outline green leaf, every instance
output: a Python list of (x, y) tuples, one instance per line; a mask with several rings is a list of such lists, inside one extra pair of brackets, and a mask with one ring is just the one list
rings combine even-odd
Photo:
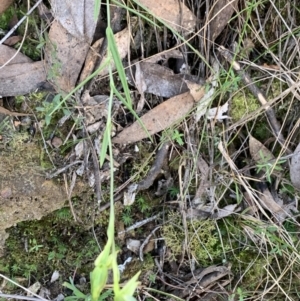
[(108, 269), (105, 267), (100, 267), (102, 268), (96, 267), (93, 270), (90, 275), (91, 277), (91, 291), (92, 301), (98, 301), (100, 294), (104, 288), (104, 287), (106, 284), (108, 276)]
[(86, 297), (86, 295), (82, 293), (79, 289), (77, 289), (73, 282), (72, 278), (68, 278), (70, 279), (70, 283), (66, 282), (63, 283), (63, 287), (64, 286), (68, 288), (73, 291), (73, 294), (75, 294), (76, 298), (81, 298), (85, 299)]
[(134, 301), (136, 300), (133, 296), (134, 293), (139, 284), (139, 282), (137, 281), (140, 274), (140, 272), (139, 271), (136, 275), (131, 278), (119, 292), (115, 293), (115, 301)]

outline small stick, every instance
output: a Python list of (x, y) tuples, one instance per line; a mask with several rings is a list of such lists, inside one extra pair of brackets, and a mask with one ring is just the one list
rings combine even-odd
[(51, 174), (49, 174), (48, 173), (47, 178), (50, 179), (57, 176), (62, 173), (64, 172), (71, 167), (77, 164), (83, 163), (83, 161), (82, 160), (78, 160), (76, 161), (75, 161), (69, 164), (64, 167), (59, 169), (55, 172)]
[[(264, 108), (269, 122), (273, 131), (275, 137), (283, 147), (285, 143), (285, 139), (281, 132), (281, 126), (276, 117), (274, 110), (270, 106), (267, 99), (263, 94), (261, 90), (256, 86), (248, 74), (243, 70), (238, 62), (234, 60), (232, 55), (229, 50), (222, 46), (217, 49), (221, 54), (232, 66), (235, 71), (236, 71), (252, 94), (256, 97)], [(285, 146), (287, 153), (291, 154), (292, 152)]]
[(160, 213), (156, 215), (151, 217), (138, 222), (122, 231), (121, 231), (118, 233), (119, 235), (136, 229), (141, 227), (146, 224), (156, 219), (160, 216)]
[(141, 245), (139, 251), (139, 256), (141, 261), (145, 260), (144, 259), (143, 256), (143, 252), (144, 248), (148, 243), (153, 234), (162, 226), (158, 226), (153, 230), (152, 230), (150, 234), (149, 234)]

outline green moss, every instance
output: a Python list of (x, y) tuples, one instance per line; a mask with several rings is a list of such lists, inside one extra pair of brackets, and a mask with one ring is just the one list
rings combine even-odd
[(182, 218), (180, 214), (176, 212), (171, 212), (168, 216), (169, 222), (163, 226), (163, 236), (174, 257), (182, 255), (183, 249), (183, 244), (185, 240), (185, 236), (187, 235), (187, 251), (196, 259), (198, 263), (205, 266), (214, 263), (220, 263), (220, 262), (224, 256), (224, 248), (223, 248), (217, 232), (215, 221), (209, 220), (203, 220), (187, 221), (187, 233), (185, 233), (182, 221)]
[(232, 100), (231, 105), (230, 116), (232, 117), (233, 121), (237, 121), (242, 119), (243, 117), (260, 108), (260, 105), (258, 101), (250, 92), (245, 95), (243, 92), (240, 92), (236, 93)]
[(97, 243), (94, 238), (93, 234), (86, 230), (81, 225), (74, 222), (69, 208), (63, 208), (56, 211), (39, 221), (30, 221), (22, 222), (8, 230), (10, 235), (6, 242), (6, 256), (0, 259), (0, 271), (5, 273), (11, 277), (21, 276), (27, 278), (33, 275), (38, 279), (42, 279), (47, 274), (52, 272), (56, 269), (59, 270), (63, 278), (67, 279), (69, 274), (76, 269), (78, 273), (88, 274), (93, 267), (93, 261), (99, 253), (99, 248)]

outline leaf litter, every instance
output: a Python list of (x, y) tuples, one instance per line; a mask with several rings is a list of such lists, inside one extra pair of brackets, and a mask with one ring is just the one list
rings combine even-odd
[[(240, 147), (236, 141), (229, 146), (230, 134), (225, 127), (233, 122), (230, 116), (232, 98), (229, 90), (217, 102), (221, 73), (229, 67), (220, 58), (208, 58), (212, 68), (203, 79), (194, 73), (176, 73), (172, 67), (172, 60), (183, 60), (184, 47), (167, 51), (156, 50), (154, 56), (129, 58), (133, 32), (127, 25), (114, 34), (120, 56), (124, 61), (127, 79), (131, 89), (134, 107), (140, 116), (139, 122), (130, 116), (119, 100), (113, 99), (113, 114), (114, 126), (112, 130), (114, 159), (113, 165), (117, 172), (130, 161), (129, 165), (142, 156), (143, 151), (130, 154), (134, 148), (149, 144), (149, 134), (155, 143), (159, 143), (160, 132), (166, 133), (170, 128), (174, 131), (165, 136), (170, 139), (163, 161), (167, 161), (167, 165), (180, 154), (179, 166), (171, 178), (164, 173), (159, 154), (164, 147), (158, 149), (151, 167), (139, 181), (129, 178), (128, 183), (117, 188), (116, 201), (123, 197), (126, 206), (136, 206), (141, 192), (146, 191), (153, 198), (160, 196), (175, 204), (181, 202), (180, 212), (186, 232), (188, 222), (211, 220), (218, 221), (243, 216), (246, 211), (249, 217), (257, 217), (266, 224), (270, 222), (280, 226), (288, 220), (296, 222), (295, 216), (298, 212), (297, 201), (279, 190), (284, 171), (268, 169), (269, 164), (276, 164), (276, 154), (284, 154), (287, 145), (274, 111), (269, 109), (268, 100), (255, 85), (248, 74), (240, 71), (241, 66), (228, 55), (228, 49), (220, 47), (219, 51), (248, 85), (252, 94), (258, 98), (270, 122), (273, 136), (281, 142), (282, 150), (275, 141), (271, 152), (260, 139), (247, 132), (249, 139), (245, 139), (245, 129), (236, 127), (234, 135), (242, 141)], [(6, 46), (0, 45), (2, 64), (15, 55), (11, 63), (3, 69), (3, 80), (1, 76), (0, 91), (1, 96), (11, 96), (29, 93), (41, 88), (47, 77), (58, 93), (70, 92), (78, 83), (83, 81), (95, 70), (99, 56), (99, 50), (105, 43), (105, 36), (93, 44), (96, 22), (93, 17), (94, 1), (53, 1), (51, 2), (54, 21), (50, 24), (49, 39), (46, 43), (44, 61), (36, 62)], [(76, 98), (75, 111), (83, 120), (83, 131), (72, 131), (68, 134), (76, 145), (68, 157), (82, 160), (76, 171), (78, 176), (87, 177), (92, 188), (99, 182), (104, 183), (110, 177), (108, 155), (98, 179), (91, 163), (93, 149), (97, 158), (101, 152), (101, 143), (107, 120), (109, 92), (96, 89)], [(173, 30), (186, 37), (195, 32), (198, 24), (202, 22), (185, 3), (171, 0), (158, 3), (154, 1), (139, 1), (138, 5)], [(221, 43), (225, 39), (221, 32), (231, 29), (227, 26), (239, 9), (237, 1), (219, 1), (207, 8), (199, 40), (208, 40), (206, 51), (210, 52), (214, 42)], [(185, 284), (181, 291), (169, 290), (182, 298), (186, 298), (192, 291), (208, 298), (210, 293), (204, 291), (206, 287), (214, 287), (218, 293), (232, 280), (230, 267), (211, 265), (199, 271), (192, 268), (193, 275), (180, 281)], [(299, 145), (293, 154), (289, 168), (291, 181), (294, 188), (299, 189)], [(132, 240), (127, 248), (138, 255), (142, 246), (153, 234), (150, 228), (150, 236), (136, 239), (127, 234), (123, 236)], [(194, 147), (199, 145), (199, 135), (205, 131), (215, 139), (209, 151), (205, 147), (196, 153)], [(170, 198), (170, 186), (162, 187), (170, 178), (179, 186), (177, 193)], [(136, 229), (149, 223), (153, 230), (159, 221), (157, 216), (155, 223), (151, 218), (126, 230)], [(54, 134), (52, 146), (58, 150), (64, 145), (63, 140)], [(242, 151), (252, 158), (248, 172), (245, 164)], [(15, 112), (0, 107), (0, 112), (12, 116), (18, 116)], [(109, 73), (106, 67), (98, 75), (99, 82)], [(184, 193), (190, 180), (193, 184), (191, 195)], [(185, 247), (182, 258), (195, 256)], [(182, 259), (176, 258), (177, 272), (182, 268)], [(237, 159), (236, 154), (239, 147), (244, 148), (239, 154), (242, 160)], [(221, 198), (218, 190), (225, 183), (225, 187)], [(216, 162), (214, 155), (215, 151), (219, 156)], [(105, 52), (101, 63), (107, 59)], [(220, 139), (225, 139), (228, 144), (223, 144)], [(172, 254), (172, 249), (168, 246), (168, 252)], [(258, 172), (264, 166), (263, 174)], [(239, 193), (237, 186), (244, 190)], [(192, 174), (195, 165), (197, 172)], [(182, 144), (178, 143), (180, 137)]]

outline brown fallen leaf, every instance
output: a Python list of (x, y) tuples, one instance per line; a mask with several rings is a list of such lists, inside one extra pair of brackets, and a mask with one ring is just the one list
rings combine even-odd
[[(63, 0), (65, 1), (57, 0), (51, 0), (51, 6), (54, 18), (58, 22), (59, 22), (69, 35), (71, 35), (80, 41), (85, 41), (88, 45), (92, 42), (97, 22), (94, 17), (94, 13), (95, 5), (96, 0)], [(76, 46), (76, 51), (80, 50), (79, 49), (80, 45)]]
[(22, 40), (22, 36), (12, 36), (8, 38), (8, 40), (7, 38), (3, 44), (8, 46), (12, 46), (16, 44)]
[(193, 32), (196, 25), (196, 19), (195, 15), (191, 12), (185, 4), (180, 1), (176, 0), (166, 0), (162, 1), (150, 0), (139, 0), (138, 3), (139, 4), (149, 10), (150, 10), (154, 17), (160, 19), (165, 22), (176, 31), (186, 33)]
[(89, 44), (82, 40), (70, 34), (58, 21), (54, 21), (50, 29), (49, 36), (49, 41), (46, 45), (45, 50), (45, 56), (46, 68), (49, 80), (55, 87), (57, 91), (70, 92), (75, 86), (80, 72), (89, 48)]
[[(193, 108), (194, 104), (194, 99), (190, 93), (191, 92), (188, 92), (175, 96), (169, 99), (157, 106), (153, 109), (141, 117), (139, 117), (144, 126), (148, 131), (150, 135), (154, 134), (165, 129), (173, 124), (181, 118), (182, 118)], [(126, 144), (135, 142), (148, 137), (147, 133), (145, 131), (138, 121), (137, 121), (125, 129), (115, 137), (112, 140), (113, 143)]]
[[(136, 86), (140, 94), (144, 93), (144, 92), (167, 98), (189, 91), (189, 89), (187, 85), (180, 74), (176, 74), (170, 69), (166, 67), (162, 66), (158, 64), (145, 62), (138, 62), (129, 69), (127, 69), (126, 73), (129, 83)], [(134, 80), (132, 77), (133, 74)], [(199, 88), (199, 85), (196, 86)]]
[(40, 62), (25, 63), (8, 65), (0, 69), (0, 96), (12, 96), (23, 95), (34, 91), (39, 88), (43, 86), (46, 81), (46, 74), (44, 68), (44, 61), (38, 61)]
[(0, 73), (1, 71), (1, 66), (7, 63), (7, 61), (11, 59), (14, 55), (15, 56), (9, 63), (9, 64), (28, 63), (33, 61), (28, 57), (20, 52), (17, 52), (17, 50), (11, 47), (4, 45), (0, 45), (0, 54), (1, 52), (0, 59)]
[[(97, 59), (99, 55), (95, 50), (96, 49), (102, 44), (103, 40), (103, 38), (102, 38), (97, 41), (96, 41), (88, 52), (85, 62), (85, 64), (82, 73), (81, 71), (80, 82), (81, 82), (85, 79), (93, 72)], [(130, 32), (129, 27), (128, 27), (123, 30), (115, 34), (114, 36), (117, 48), (121, 59), (124, 59), (127, 55), (129, 49), (130, 43)], [(98, 76), (104, 76), (108, 74), (109, 73), (109, 69), (108, 68), (104, 68), (101, 72), (99, 72)], [(111, 66), (113, 72), (115, 69), (115, 64), (111, 61)], [(102, 60), (102, 64), (107, 59), (107, 55), (105, 54)]]
[(0, 14), (2, 14), (13, 2), (13, 0), (1, 0), (0, 3)]
[(275, 158), (271, 151), (270, 151), (259, 141), (252, 136), (250, 136), (249, 139), (249, 144), (250, 154), (255, 163), (262, 163)]
[(210, 31), (211, 37), (209, 38), (211, 42), (215, 41), (215, 40), (220, 34), (223, 30), (225, 26), (226, 26), (232, 15), (237, 8), (238, 0), (217, 0), (214, 4), (209, 15), (207, 23), (209, 22), (210, 26)]

